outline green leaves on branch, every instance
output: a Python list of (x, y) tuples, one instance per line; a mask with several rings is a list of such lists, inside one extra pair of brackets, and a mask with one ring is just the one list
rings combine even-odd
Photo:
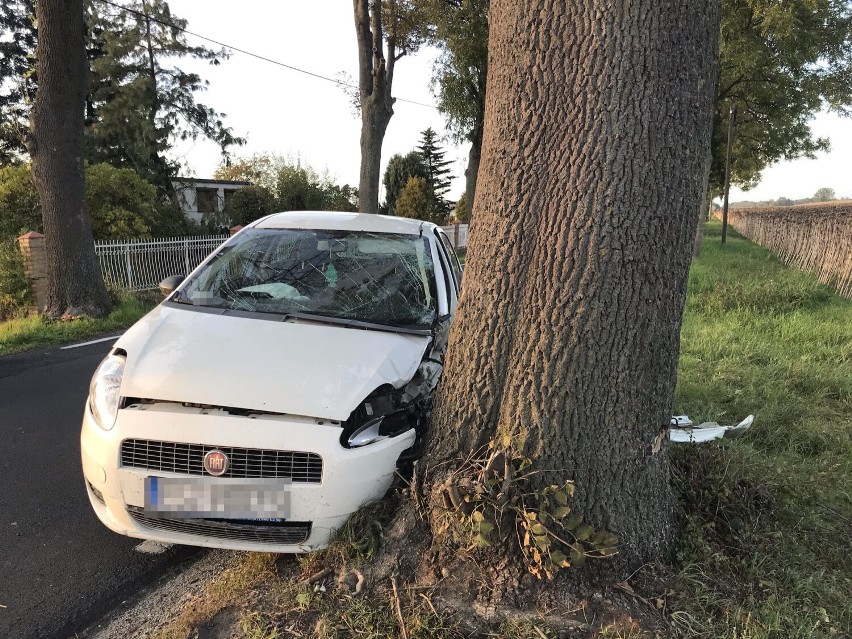
[(588, 557), (606, 557), (616, 554), (617, 536), (583, 523), (583, 515), (572, 512), (568, 502), (574, 491), (573, 482), (567, 481), (560, 485), (549, 485), (536, 492), (526, 494), (518, 511), (518, 522), (521, 550), (531, 573), (539, 578), (546, 577), (550, 580), (560, 568), (578, 567), (583, 565)]
[(721, 193), (723, 181), (728, 115), (732, 103), (737, 107), (733, 170), (733, 182), (744, 188), (756, 185), (764, 169), (779, 160), (814, 156), (816, 152), (828, 149), (828, 140), (814, 137), (809, 123), (822, 108), (848, 114), (852, 105), (852, 48), (848, 39), (852, 29), (852, 4), (839, 0), (809, 0), (805, 2), (791, 2), (784, 0), (723, 0), (720, 52), (720, 71), (713, 134), (713, 161), (711, 173), (711, 193)]
[(538, 578), (552, 578), (559, 569), (582, 566), (589, 557), (605, 558), (617, 553), (618, 539), (616, 535), (583, 522), (582, 514), (573, 512), (569, 504), (575, 488), (572, 481), (537, 487), (534, 481), (536, 473), (531, 470), (531, 459), (511, 453), (509, 449), (496, 449), (492, 444), (489, 458), (470, 460), (448, 477), (438, 490), (444, 515), (437, 518), (439, 523), (433, 531), (437, 538), (471, 549), (486, 549), (510, 538), (517, 539), (519, 551), (529, 571)]
[(229, 224), (245, 225), (269, 213), (294, 210), (318, 210), (351, 211), (357, 209), (357, 190), (349, 185), (338, 185), (328, 173), (321, 174), (300, 161), (273, 154), (264, 153), (238, 159), (230, 164), (223, 164), (213, 173), (216, 179), (252, 181), (252, 186), (237, 190), (229, 199), (223, 212), (207, 221), (222, 226)]

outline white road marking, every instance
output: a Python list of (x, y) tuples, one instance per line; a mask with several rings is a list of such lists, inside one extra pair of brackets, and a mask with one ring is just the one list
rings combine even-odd
[(86, 346), (112, 340), (118, 339), (119, 335), (115, 335), (117, 336), (112, 336), (98, 339), (68, 346), (60, 347), (62, 350), (69, 349)]
[(135, 547), (134, 550), (146, 554), (160, 554), (172, 547), (172, 544), (163, 544), (149, 540), (147, 540)]

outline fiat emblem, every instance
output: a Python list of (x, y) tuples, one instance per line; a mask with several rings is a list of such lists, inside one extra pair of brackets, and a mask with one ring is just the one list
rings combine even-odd
[(214, 476), (221, 476), (227, 471), (229, 462), (227, 456), (221, 450), (215, 449), (206, 453), (203, 460), (203, 466), (207, 473)]

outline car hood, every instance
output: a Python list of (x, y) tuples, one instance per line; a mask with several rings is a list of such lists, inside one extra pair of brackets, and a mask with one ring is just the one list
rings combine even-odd
[(345, 327), (306, 321), (287, 322), (214, 314), (160, 305), (125, 333), (115, 346), (126, 351), (127, 359), (121, 390), (122, 396), (167, 401), (205, 404), (326, 418), (343, 421), (378, 385), (389, 384), (398, 388), (409, 382), (417, 370), (431, 337)]

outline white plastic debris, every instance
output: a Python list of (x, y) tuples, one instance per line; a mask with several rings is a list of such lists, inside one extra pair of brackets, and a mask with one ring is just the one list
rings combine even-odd
[(672, 425), (669, 431), (670, 441), (678, 443), (700, 443), (725, 438), (734, 438), (740, 436), (753, 424), (754, 415), (749, 415), (738, 424), (726, 426), (713, 422), (706, 422), (694, 427), (692, 422), (687, 415), (672, 416)]

